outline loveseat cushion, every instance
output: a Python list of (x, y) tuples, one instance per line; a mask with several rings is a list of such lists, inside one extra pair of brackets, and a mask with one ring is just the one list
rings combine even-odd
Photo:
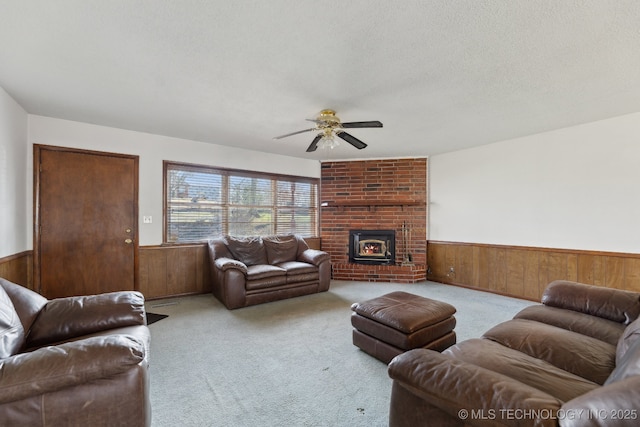
[(247, 280), (249, 281), (258, 280), (271, 277), (281, 277), (284, 279), (286, 272), (283, 268), (266, 264), (260, 264), (256, 265), (252, 265), (247, 267)]
[(266, 253), (262, 239), (259, 237), (240, 237), (226, 236), (227, 247), (235, 259), (241, 261), (248, 266), (268, 263)]
[(299, 283), (318, 280), (319, 276), (319, 270), (316, 266), (304, 262), (294, 261), (279, 263), (278, 266), (286, 270), (286, 283)]
[(263, 238), (263, 242), (266, 249), (268, 263), (274, 265), (290, 261), (295, 261), (297, 257), (298, 247), (298, 241), (294, 235), (286, 235), (284, 236), (269, 236)]
[(278, 264), (277, 266), (284, 269), (289, 276), (304, 274), (313, 273), (318, 273), (318, 268), (314, 265), (303, 262), (293, 261), (283, 262)]
[(494, 341), (500, 344), (525, 353), (535, 358), (542, 359), (559, 368), (599, 384), (603, 384), (607, 379), (615, 367), (615, 353), (616, 347), (600, 340), (553, 326), (534, 321), (522, 319), (513, 319), (497, 325), (485, 333), (483, 337)]
[(279, 267), (266, 264), (262, 264), (260, 265), (254, 265), (248, 267), (247, 279), (245, 283), (245, 290), (248, 292), (267, 289), (282, 285), (286, 283), (286, 271)]
[(247, 279), (245, 283), (245, 289), (247, 292), (271, 288), (282, 285), (286, 283), (286, 271), (279, 267), (266, 264), (248, 266), (247, 271)]
[(25, 340), (25, 336), (23, 326), (11, 300), (3, 287), (0, 286), (0, 360), (9, 357), (17, 353), (23, 347)]

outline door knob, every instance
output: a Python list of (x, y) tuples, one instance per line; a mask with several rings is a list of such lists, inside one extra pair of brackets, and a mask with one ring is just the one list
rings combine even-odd
[(127, 244), (131, 244), (133, 241), (133, 240), (128, 238), (127, 240), (126, 238), (124, 242)]

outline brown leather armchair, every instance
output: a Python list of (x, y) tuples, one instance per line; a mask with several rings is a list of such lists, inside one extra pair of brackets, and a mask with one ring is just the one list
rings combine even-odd
[(48, 300), (40, 295), (23, 287), (0, 278), (0, 424), (15, 426), (150, 426), (151, 414), (148, 390), (148, 353), (150, 335), (147, 327), (143, 295), (137, 292), (122, 292)]

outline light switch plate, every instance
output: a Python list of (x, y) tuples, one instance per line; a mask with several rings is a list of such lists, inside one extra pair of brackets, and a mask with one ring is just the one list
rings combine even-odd
[(152, 223), (152, 216), (143, 216), (143, 223), (147, 223), (148, 224)]

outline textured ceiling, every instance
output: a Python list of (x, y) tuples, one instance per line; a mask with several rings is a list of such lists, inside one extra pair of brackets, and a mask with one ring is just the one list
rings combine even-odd
[[(541, 1), (537, 0), (488, 1), (290, 0), (255, 1), (135, 0), (0, 0), (0, 85), (30, 113), (311, 159), (341, 159), (426, 156), (640, 111), (640, 3), (636, 0)], [(334, 108), (343, 121), (381, 120), (383, 129), (353, 129), (349, 132), (370, 145), (359, 151), (345, 143), (333, 150), (304, 151), (315, 135), (311, 132), (276, 141), (271, 137), (311, 127), (307, 120), (325, 108)]]

